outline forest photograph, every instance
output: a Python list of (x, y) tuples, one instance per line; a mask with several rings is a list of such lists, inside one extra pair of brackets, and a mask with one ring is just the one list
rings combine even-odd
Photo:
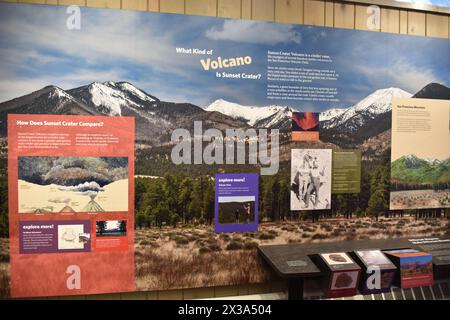
[[(0, 30), (2, 45), (9, 50), (0, 66), (0, 73), (6, 82), (0, 89), (0, 298), (10, 296), (10, 230), (9, 216), (16, 213), (25, 218), (37, 215), (56, 216), (81, 213), (92, 214), (93, 238), (109, 242), (113, 236), (131, 240), (127, 249), (134, 248), (135, 289), (144, 291), (267, 283), (275, 277), (258, 253), (258, 246), (280, 244), (300, 244), (377, 239), (427, 237), (450, 235), (450, 209), (426, 201), (430, 190), (442, 196), (438, 200), (448, 204), (448, 194), (440, 193), (449, 176), (425, 181), (429, 167), (440, 172), (448, 163), (426, 165), (419, 175), (428, 188), (417, 197), (426, 202), (420, 209), (402, 206), (405, 199), (393, 197), (397, 191), (404, 192), (404, 161), (391, 165), (391, 139), (392, 101), (396, 98), (450, 99), (450, 42), (444, 39), (325, 27), (122, 10), (107, 10), (83, 7), (83, 33), (65, 29), (67, 16), (65, 6), (42, 6), (37, 12), (32, 5), (4, 3), (0, 12)], [(134, 163), (128, 162), (131, 157), (34, 157), (19, 157), (19, 190), (8, 190), (8, 118), (9, 114), (34, 114), (124, 117), (134, 117)], [(237, 202), (223, 202), (219, 207), (219, 223), (243, 226), (258, 219), (258, 232), (215, 232), (215, 175), (221, 173), (261, 173), (266, 164), (249, 159), (261, 159), (262, 148), (277, 171), (274, 175), (259, 175), (258, 197)], [(360, 193), (332, 194), (332, 150), (358, 150), (362, 153)], [(190, 164), (172, 162), (173, 134), (179, 128), (191, 138), (199, 121), (204, 131), (212, 129), (221, 139), (191, 143)], [(236, 67), (235, 74), (260, 74), (259, 79), (226, 79), (217, 76), (219, 70), (202, 68), (201, 59), (234, 58), (239, 50), (252, 58), (252, 63)], [(221, 160), (206, 164), (203, 150), (219, 143), (232, 145), (233, 161), (226, 161), (223, 151)], [(214, 48), (210, 57), (177, 53), (177, 48)], [(313, 134), (313, 141), (292, 141), (292, 114), (298, 114), (294, 126), (302, 136)], [(251, 130), (257, 134), (241, 138), (227, 135), (228, 130)], [(18, 197), (19, 212), (8, 212), (8, 196)], [(111, 216), (134, 209), (134, 221)], [(268, 51), (293, 53), (290, 61), (275, 55), (268, 56)], [(317, 77), (311, 78), (303, 68), (317, 71)], [(285, 68), (289, 72), (278, 77), (273, 71)], [(134, 189), (134, 208), (130, 207), (129, 196)], [(85, 230), (79, 230), (75, 233), (86, 240)], [(197, 144), (201, 152), (198, 160), (194, 150)], [(390, 210), (391, 201), (398, 205), (398, 210)], [(295, 92), (282, 93), (288, 86)], [(317, 59), (313, 53), (326, 52)]]

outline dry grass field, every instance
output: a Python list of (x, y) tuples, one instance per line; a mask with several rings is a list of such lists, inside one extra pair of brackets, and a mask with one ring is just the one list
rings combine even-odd
[(348, 240), (377, 239), (422, 236), (441, 236), (450, 233), (450, 221), (443, 219), (415, 220), (412, 216), (403, 218), (380, 218), (378, 222), (369, 218), (364, 218), (349, 220), (340, 218), (336, 219), (328, 219), (318, 223), (306, 222), (285, 222), (274, 224), (261, 224), (258, 233), (215, 234), (211, 227), (207, 227), (148, 229), (137, 230), (135, 240), (136, 245), (135, 262), (136, 274), (135, 274), (137, 290), (148, 290), (256, 283), (270, 281), (273, 275), (265, 266), (258, 255), (256, 249), (258, 245), (341, 241)]
[[(378, 222), (369, 218), (346, 219), (342, 218), (327, 219), (314, 223), (308, 221), (284, 222), (260, 225), (259, 233), (239, 233), (215, 234), (212, 227), (205, 226), (172, 228), (168, 227), (136, 230), (135, 241), (135, 277), (137, 290), (159, 290), (181, 288), (260, 283), (272, 280), (274, 276), (259, 256), (256, 249), (258, 245), (341, 241), (348, 240), (427, 236), (440, 236), (450, 234), (450, 221), (446, 219), (436, 219), (416, 220), (410, 216), (402, 218), (380, 218)], [(9, 266), (8, 239), (0, 239), (0, 297), (9, 297)]]
[(430, 190), (412, 190), (410, 191), (399, 191), (391, 192), (390, 197), (391, 204), (391, 209), (398, 209), (421, 208), (435, 208), (448, 207), (450, 203), (450, 190), (442, 190), (438, 191)]

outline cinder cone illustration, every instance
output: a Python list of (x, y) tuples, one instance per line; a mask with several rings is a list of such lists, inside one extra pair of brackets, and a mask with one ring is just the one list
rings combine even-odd
[(46, 213), (51, 212), (53, 211), (46, 208), (37, 208), (35, 209), (31, 212), (36, 213)]
[(91, 200), (88, 203), (83, 209), (82, 211), (85, 212), (104, 212), (104, 211), (100, 205), (95, 201), (96, 195), (90, 195)]
[(73, 213), (76, 211), (68, 205), (64, 206), (60, 211), (62, 213)]

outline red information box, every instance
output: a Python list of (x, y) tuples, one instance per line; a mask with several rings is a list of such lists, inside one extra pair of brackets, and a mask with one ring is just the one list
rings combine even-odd
[(319, 254), (317, 262), (318, 266), (324, 273), (324, 285), (325, 293), (328, 298), (334, 298), (339, 297), (352, 296), (356, 294), (359, 283), (361, 268), (350, 257), (347, 253), (341, 252), (335, 253), (327, 253)]
[(395, 279), (394, 284), (402, 288), (411, 288), (423, 286), (433, 286), (433, 270), (432, 255), (428, 253), (413, 249), (402, 249), (396, 250), (383, 251), (397, 267), (399, 270), (398, 274)]

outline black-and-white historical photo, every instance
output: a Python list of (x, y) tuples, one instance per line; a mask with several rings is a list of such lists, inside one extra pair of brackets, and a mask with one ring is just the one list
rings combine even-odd
[(291, 149), (291, 210), (319, 210), (331, 208), (331, 173), (332, 149)]

